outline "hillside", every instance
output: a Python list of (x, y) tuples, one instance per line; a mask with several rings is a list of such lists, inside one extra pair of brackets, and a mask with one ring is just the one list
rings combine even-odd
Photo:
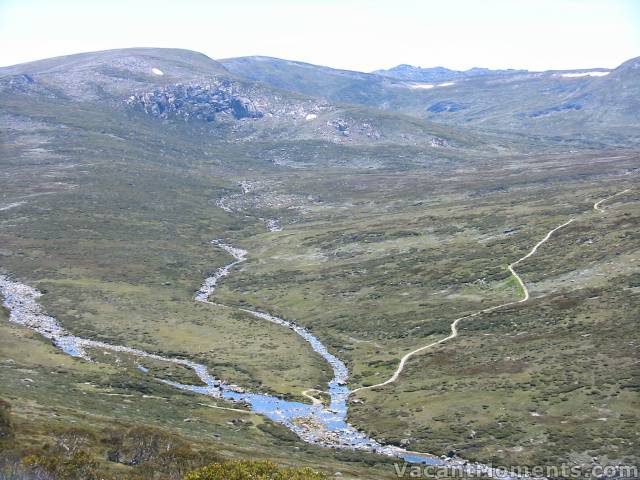
[(490, 143), (471, 133), (453, 128), (446, 128), (417, 119), (355, 106), (345, 106), (242, 79), (229, 73), (221, 64), (199, 53), (184, 50), (128, 49), (73, 55), (10, 67), (0, 68), (0, 93), (7, 113), (16, 112), (30, 104), (37, 109), (39, 104), (48, 104), (47, 111), (56, 108), (69, 108), (70, 102), (75, 102), (81, 110), (95, 104), (99, 110), (109, 109), (113, 117), (126, 117), (123, 121), (134, 121), (140, 115), (157, 120), (158, 128), (173, 128), (207, 136), (217, 141), (269, 141), (314, 140), (339, 144), (373, 144), (446, 145), (450, 150), (470, 148)]
[(635, 70), (628, 68), (637, 60), (631, 60), (612, 71), (605, 69), (588, 69), (581, 71), (551, 71), (545, 72), (472, 70), (464, 72), (434, 69), (422, 73), (433, 76), (433, 80), (419, 80), (421, 70), (401, 68), (397, 78), (379, 75), (348, 72), (283, 60), (258, 57), (220, 60), (225, 67), (236, 74), (272, 85), (338, 102), (355, 103), (397, 112), (401, 112), (434, 122), (452, 125), (580, 140), (587, 144), (594, 141), (619, 146), (639, 142), (637, 133), (640, 122), (637, 109), (629, 108), (629, 104), (635, 105), (640, 87), (640, 77)]

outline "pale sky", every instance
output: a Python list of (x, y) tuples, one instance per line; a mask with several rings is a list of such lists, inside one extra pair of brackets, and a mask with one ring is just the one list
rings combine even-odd
[(88, 51), (130, 47), (176, 47), (199, 51), (213, 58), (253, 55), (265, 55), (354, 70), (369, 71), (405, 63), (424, 67), (441, 66), (463, 70), (475, 66), (494, 68), (525, 68), (533, 70), (614, 67), (626, 60), (640, 55), (640, 0), (274, 0), (0, 0), (0, 65), (4, 66), (49, 57)]

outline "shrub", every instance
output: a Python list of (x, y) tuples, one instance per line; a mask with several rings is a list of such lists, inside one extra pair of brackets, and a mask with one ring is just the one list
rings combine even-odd
[(87, 449), (98, 442), (96, 434), (88, 430), (79, 428), (70, 428), (54, 435), (55, 439), (55, 447), (58, 452), (64, 455), (72, 455), (82, 450)]
[(83, 451), (79, 451), (70, 456), (54, 455), (31, 455), (24, 458), (22, 463), (33, 473), (35, 478), (42, 479), (47, 479), (52, 478), (58, 480), (93, 480), (97, 479), (97, 462), (87, 453)]
[(181, 446), (160, 453), (157, 457), (138, 466), (135, 471), (142, 477), (146, 479), (179, 480), (183, 478), (188, 472), (214, 462), (222, 460), (220, 456), (212, 452), (196, 452), (187, 446)]
[(149, 427), (135, 427), (123, 432), (114, 433), (108, 442), (111, 448), (108, 454), (108, 460), (132, 466), (139, 465), (143, 463), (157, 458), (160, 454), (165, 453), (177, 448), (184, 446), (184, 442), (172, 435), (167, 434), (161, 430)]
[(281, 468), (272, 462), (268, 461), (232, 461), (234, 462), (216, 463), (187, 474), (183, 480), (323, 480), (327, 478), (324, 474), (312, 470), (308, 468)]

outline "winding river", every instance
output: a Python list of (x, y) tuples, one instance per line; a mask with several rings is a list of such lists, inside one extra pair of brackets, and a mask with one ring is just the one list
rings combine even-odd
[[(410, 462), (437, 465), (445, 462), (431, 455), (411, 452), (396, 446), (381, 444), (346, 422), (350, 391), (347, 385), (349, 374), (347, 367), (339, 358), (329, 352), (325, 345), (309, 331), (293, 322), (262, 312), (246, 309), (241, 310), (260, 319), (271, 322), (292, 330), (307, 342), (332, 368), (333, 376), (326, 389), (330, 399), (328, 407), (318, 401), (311, 404), (286, 400), (265, 394), (249, 392), (237, 386), (229, 384), (211, 374), (206, 366), (187, 359), (167, 357), (137, 349), (78, 337), (65, 330), (53, 317), (46, 315), (37, 300), (42, 294), (34, 288), (14, 280), (5, 275), (0, 275), (0, 293), (4, 299), (3, 305), (10, 311), (10, 321), (31, 329), (50, 340), (60, 349), (71, 356), (91, 361), (91, 350), (122, 352), (139, 358), (142, 363), (144, 358), (182, 365), (192, 370), (201, 381), (202, 385), (188, 385), (166, 380), (158, 380), (176, 388), (247, 405), (251, 410), (287, 427), (306, 442), (326, 447), (363, 451), (401, 458)], [(246, 251), (216, 240), (211, 242), (234, 257), (232, 262), (220, 268), (211, 276), (206, 278), (196, 295), (195, 300), (213, 305), (219, 305), (209, 300), (221, 278), (227, 276), (233, 267), (246, 260)], [(148, 366), (140, 365), (140, 370), (151, 373)]]

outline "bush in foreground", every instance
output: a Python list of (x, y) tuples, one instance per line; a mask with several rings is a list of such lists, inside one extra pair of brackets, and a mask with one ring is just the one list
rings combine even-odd
[(308, 468), (280, 468), (275, 463), (268, 461), (231, 461), (233, 462), (216, 463), (194, 471), (185, 476), (183, 480), (324, 480), (327, 478), (324, 474), (312, 470)]

